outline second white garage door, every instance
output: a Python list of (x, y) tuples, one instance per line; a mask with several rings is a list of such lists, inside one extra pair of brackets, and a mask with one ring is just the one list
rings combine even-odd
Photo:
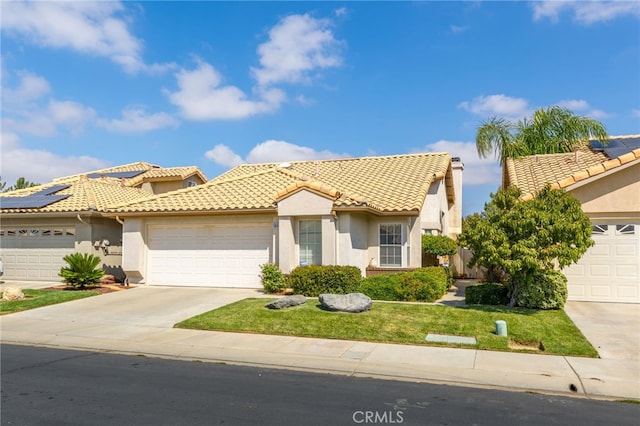
[(582, 301), (640, 303), (640, 224), (626, 223), (610, 224), (594, 224), (592, 236), (595, 243), (577, 264), (571, 265), (563, 271), (568, 279), (569, 300)]
[(260, 265), (270, 262), (272, 258), (273, 232), (271, 225), (260, 224), (250, 225), (245, 224), (241, 226), (222, 225), (218, 226), (205, 225), (185, 226), (152, 226), (149, 230), (149, 250), (147, 272), (149, 285), (171, 285), (258, 288), (262, 286), (259, 276), (260, 272)]

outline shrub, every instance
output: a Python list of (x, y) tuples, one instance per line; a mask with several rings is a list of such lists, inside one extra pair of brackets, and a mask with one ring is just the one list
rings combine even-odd
[(378, 275), (364, 279), (360, 286), (360, 291), (375, 300), (408, 301), (413, 301), (432, 302), (438, 299), (444, 295), (448, 288), (448, 283), (447, 272), (441, 267), (425, 267), (409, 272)]
[(499, 283), (485, 283), (467, 287), (465, 288), (465, 304), (506, 305), (509, 300), (509, 290), (507, 286)]
[(423, 252), (437, 256), (444, 256), (446, 255), (451, 256), (457, 253), (458, 247), (456, 241), (444, 235), (438, 235), (422, 234), (422, 248)]
[(555, 270), (547, 270), (531, 275), (521, 282), (519, 290), (516, 296), (516, 302), (518, 306), (540, 309), (558, 309), (563, 307), (567, 299), (568, 292), (567, 287), (567, 278), (562, 272)]
[(68, 264), (68, 267), (62, 267), (58, 275), (63, 278), (64, 282), (76, 288), (83, 288), (87, 285), (97, 284), (104, 274), (103, 270), (97, 267), (101, 262), (100, 258), (94, 255), (85, 253), (75, 253), (64, 256), (63, 260)]
[(458, 246), (456, 241), (444, 235), (439, 235), (423, 234), (421, 238), (422, 244), (422, 256), (423, 266), (438, 265), (438, 256), (452, 256), (458, 252)]
[(400, 300), (396, 289), (399, 288), (401, 279), (401, 273), (396, 273), (394, 274), (382, 274), (369, 277), (363, 279), (360, 285), (359, 291), (365, 294), (374, 300), (378, 300), (393, 301)]
[(281, 292), (285, 288), (286, 284), (286, 279), (285, 274), (281, 272), (278, 265), (272, 263), (269, 263), (261, 265), (261, 274), (260, 276), (265, 293), (276, 293)]
[(325, 265), (310, 265), (308, 266), (299, 266), (292, 271), (289, 276), (289, 282), (295, 293), (310, 297), (316, 297), (323, 293), (344, 294), (357, 292), (362, 278), (361, 270), (357, 267), (353, 266)]

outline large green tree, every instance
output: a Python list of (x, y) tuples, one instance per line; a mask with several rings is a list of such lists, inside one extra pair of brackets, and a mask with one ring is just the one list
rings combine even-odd
[[(580, 203), (576, 198), (563, 190), (553, 190), (547, 185), (532, 199), (525, 201), (520, 200), (521, 192), (516, 186), (503, 189), (491, 195), (491, 200), (485, 204), (484, 212), (472, 214), (464, 220), (462, 233), (458, 238), (459, 245), (470, 248), (473, 253), (470, 263), (471, 267), (476, 265), (504, 273), (511, 293), (509, 306), (518, 304), (520, 290), (525, 286), (537, 285), (532, 279), (539, 276), (549, 276), (556, 266), (563, 268), (578, 261), (592, 244), (590, 219), (583, 213)], [(566, 280), (564, 294), (566, 300)], [(562, 300), (556, 308), (564, 304)]]
[(493, 117), (482, 123), (477, 130), (476, 145), (479, 156), (485, 158), (494, 153), (503, 166), (508, 158), (515, 158), (528, 155), (572, 152), (576, 147), (588, 144), (590, 139), (595, 139), (604, 145), (608, 142), (608, 136), (604, 125), (598, 121), (587, 117), (576, 115), (566, 108), (555, 106), (536, 110), (530, 119), (525, 118), (514, 123), (503, 118)]

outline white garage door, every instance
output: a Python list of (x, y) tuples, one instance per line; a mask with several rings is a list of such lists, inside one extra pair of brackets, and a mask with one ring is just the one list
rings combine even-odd
[(621, 223), (623, 224), (594, 224), (592, 237), (595, 243), (577, 264), (570, 266), (563, 271), (568, 279), (569, 300), (634, 303), (640, 303), (640, 224)]
[(31, 227), (27, 228), (1, 228), (0, 233), (0, 256), (4, 265), (4, 274), (1, 279), (10, 280), (60, 281), (58, 274), (62, 266), (66, 266), (63, 257), (74, 252), (75, 242), (75, 228), (69, 227), (48, 228), (44, 227)]
[(195, 226), (152, 226), (149, 230), (149, 250), (147, 271), (148, 277), (147, 282), (151, 285), (171, 285), (261, 288), (260, 265), (270, 262), (271, 256), (273, 231), (270, 224), (249, 225), (233, 226), (227, 225), (213, 226), (209, 225)]

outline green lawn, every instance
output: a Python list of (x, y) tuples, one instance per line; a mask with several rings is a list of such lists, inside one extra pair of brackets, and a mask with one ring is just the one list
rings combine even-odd
[[(263, 306), (273, 299), (250, 298), (213, 310), (178, 323), (174, 327), (196, 329), (326, 338), (419, 345), (445, 345), (425, 342), (425, 338), (428, 333), (476, 337), (478, 346), (462, 345), (458, 347), (469, 347), (486, 350), (517, 351), (509, 347), (509, 340), (525, 343), (542, 342), (545, 349), (542, 353), (575, 356), (598, 357), (597, 352), (562, 310), (541, 311), (528, 309), (487, 306), (456, 307), (440, 305), (414, 304), (375, 302), (371, 311), (355, 314), (322, 311), (316, 299), (309, 299), (305, 305), (283, 310), (269, 310)], [(496, 320), (506, 320), (509, 338), (494, 335)]]
[(35, 289), (25, 289), (23, 292), (26, 298), (24, 300), (12, 301), (0, 301), (0, 315), (8, 314), (40, 307), (60, 303), (97, 295), (100, 293), (93, 291), (83, 291)]

